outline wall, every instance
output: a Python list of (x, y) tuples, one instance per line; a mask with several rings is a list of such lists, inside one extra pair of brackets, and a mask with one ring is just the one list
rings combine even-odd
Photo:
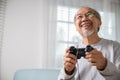
[(41, 32), (39, 28), (41, 27), (39, 23), (39, 15), (40, 11), (39, 10), (40, 0), (8, 0), (7, 4), (7, 8), (6, 13), (5, 23), (2, 47), (1, 60), (1, 64), (0, 69), (1, 75), (0, 80), (13, 80), (13, 76), (15, 71), (19, 69), (32, 68), (39, 68), (41, 67), (40, 53), (40, 49), (42, 49), (43, 48), (38, 45), (40, 45), (40, 41), (42, 37), (41, 35), (40, 37), (40, 32)]

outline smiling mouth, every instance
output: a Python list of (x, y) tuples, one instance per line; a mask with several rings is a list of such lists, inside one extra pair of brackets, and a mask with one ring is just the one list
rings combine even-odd
[(80, 27), (85, 27), (86, 28), (92, 24), (89, 22), (84, 22), (82, 23), (81, 23)]

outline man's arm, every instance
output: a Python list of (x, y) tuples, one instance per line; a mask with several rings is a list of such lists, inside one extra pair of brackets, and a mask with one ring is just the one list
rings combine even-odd
[(114, 42), (111, 50), (112, 50), (113, 54), (111, 57), (112, 61), (112, 63), (108, 58), (107, 60), (107, 64), (104, 70), (101, 71), (100, 69), (99, 71), (101, 74), (102, 75), (105, 77), (112, 76), (116, 77), (116, 80), (119, 80), (120, 78), (120, 43), (116, 42)]

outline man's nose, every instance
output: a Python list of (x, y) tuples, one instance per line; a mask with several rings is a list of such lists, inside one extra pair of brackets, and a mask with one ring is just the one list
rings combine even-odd
[(82, 21), (84, 21), (88, 20), (88, 18), (85, 14), (82, 19)]

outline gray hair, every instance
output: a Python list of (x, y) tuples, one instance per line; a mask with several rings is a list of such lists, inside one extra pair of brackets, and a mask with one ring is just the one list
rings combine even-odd
[[(88, 7), (82, 7), (79, 9), (86, 8), (93, 11), (95, 14), (96, 18), (100, 20), (101, 22), (101, 17), (100, 13), (96, 10), (92, 8)], [(75, 14), (74, 21), (76, 16)]]

